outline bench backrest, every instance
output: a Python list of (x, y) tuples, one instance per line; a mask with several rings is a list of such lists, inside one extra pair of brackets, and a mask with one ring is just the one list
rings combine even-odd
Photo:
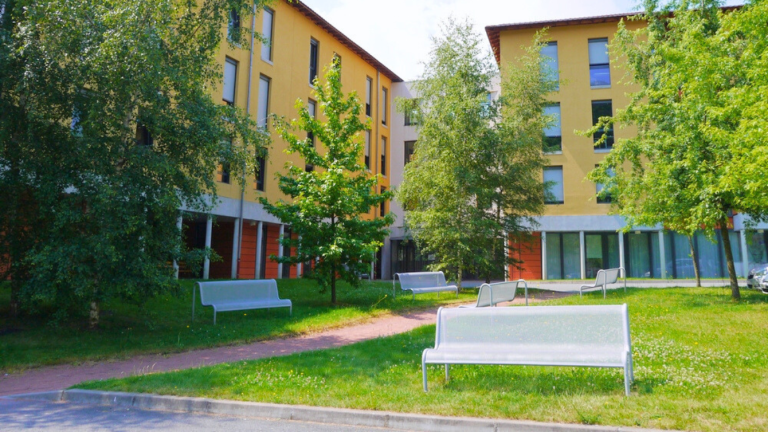
[(502, 308), (440, 308), (437, 318), (436, 347), (455, 347), (471, 351), (482, 346), (491, 346), (507, 349), (522, 347), (531, 352), (545, 352), (547, 348), (567, 346), (575, 351), (597, 347), (624, 352), (630, 350), (629, 322), (627, 305), (506, 307)]
[(514, 301), (518, 284), (517, 280), (512, 282), (503, 282), (487, 284), (487, 283), (481, 285), (478, 294), (477, 307), (487, 307), (500, 302)]
[(259, 300), (279, 300), (277, 285), (275, 279), (269, 279), (265, 280), (248, 280), (226, 281), (202, 282), (197, 283), (200, 288), (200, 292), (201, 304), (208, 306), (215, 304), (248, 300), (248, 301)]
[(613, 284), (617, 283), (620, 273), (620, 269), (617, 268), (615, 269), (599, 270), (596, 279), (595, 285)]
[(413, 288), (422, 288), (443, 287), (447, 286), (445, 277), (443, 272), (419, 272), (415, 273), (399, 273), (395, 276), (399, 277), (401, 289), (406, 290)]

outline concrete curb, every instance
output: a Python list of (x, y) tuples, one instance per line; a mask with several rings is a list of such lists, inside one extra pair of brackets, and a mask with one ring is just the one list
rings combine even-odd
[(106, 392), (83, 390), (63, 390), (57, 391), (25, 394), (5, 397), (9, 399), (36, 400), (50, 402), (63, 402), (132, 408), (144, 410), (180, 412), (307, 422), (431, 432), (458, 432), (467, 430), (497, 432), (650, 432), (654, 430), (640, 428), (544, 423), (539, 422), (425, 415), (375, 411), (245, 402), (118, 392)]

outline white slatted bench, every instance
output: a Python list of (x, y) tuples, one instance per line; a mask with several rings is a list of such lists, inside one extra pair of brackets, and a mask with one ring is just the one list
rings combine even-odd
[(439, 292), (444, 291), (455, 291), (458, 298), (459, 291), (457, 285), (447, 285), (444, 272), (415, 272), (413, 273), (396, 273), (393, 282), (393, 295), (396, 296), (396, 280), (400, 279), (400, 286), (402, 291), (411, 291), (414, 299), (416, 294), (424, 293), (437, 292), (439, 298)]
[(581, 298), (583, 292), (601, 288), (606, 299), (606, 286), (612, 284), (617, 283), (621, 273), (624, 277), (624, 292), (627, 288), (626, 283), (626, 273), (623, 267), (619, 267), (619, 268), (603, 270), (598, 270), (595, 283), (592, 285), (582, 285), (579, 290)]
[(618, 368), (624, 369), (625, 393), (629, 395), (633, 373), (628, 310), (626, 304), (605, 306), (556, 306), (481, 308), (441, 308), (437, 315), (435, 349), (424, 349), (422, 357), (423, 385), (427, 392), (427, 364), (443, 364), (448, 381), (450, 364), (515, 365), (563, 366)]
[[(196, 287), (200, 290), (201, 305), (206, 306), (212, 306), (214, 310), (214, 326), (218, 312), (288, 307), (292, 315), (292, 304), (291, 300), (279, 298), (276, 281), (272, 279), (266, 280), (243, 280), (229, 281), (197, 282)], [(195, 305), (195, 289), (193, 289), (192, 317), (194, 321)]]
[(499, 303), (515, 301), (516, 293), (521, 283), (524, 285), (525, 293), (525, 303), (528, 307), (528, 286), (526, 280), (520, 279), (521, 280), (495, 283), (490, 284), (486, 283), (482, 284), (479, 289), (477, 303), (470, 306), (459, 306), (466, 308), (492, 307)]

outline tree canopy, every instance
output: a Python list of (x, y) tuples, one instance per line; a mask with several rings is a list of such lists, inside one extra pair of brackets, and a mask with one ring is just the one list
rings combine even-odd
[[(214, 173), (221, 160), (231, 166), (235, 178), (254, 173), (255, 147), (268, 145), (268, 138), (241, 109), (212, 101), (212, 90), (222, 82), (222, 67), (215, 60), (223, 45), (231, 13), (249, 17), (263, 3), (241, 0), (205, 0), (199, 3), (177, 0), (0, 0), (1, 19), (0, 48), (0, 256), (9, 256), (10, 266), (6, 275), (12, 278), (14, 301), (31, 310), (42, 305), (55, 306), (58, 315), (91, 311), (92, 325), (98, 321), (98, 304), (115, 296), (141, 302), (154, 295), (177, 288), (172, 261), (199, 261), (201, 256), (185, 249), (176, 224), (180, 209), (207, 212), (216, 200)], [(230, 32), (230, 45), (250, 46), (249, 30)]]
[(646, 28), (630, 32), (622, 22), (611, 49), (616, 56), (625, 56), (628, 64), (627, 82), (640, 87), (631, 97), (631, 103), (612, 118), (604, 118), (590, 133), (612, 124), (637, 127), (638, 133), (632, 138), (618, 140), (603, 162), (588, 176), (591, 180), (608, 185), (603, 191), (612, 197), (614, 211), (626, 218), (628, 225), (660, 225), (690, 235), (702, 228), (711, 238), (721, 229), (733, 299), (740, 297), (728, 231), (730, 211), (742, 212), (757, 222), (768, 215), (768, 180), (764, 169), (768, 153), (766, 138), (766, 50), (765, 22), (768, 15), (768, 2), (761, 0), (752, 1), (740, 10), (722, 11), (718, 0), (674, 0), (662, 6), (658, 0), (645, 0), (645, 13), (637, 18), (649, 22)]
[[(391, 213), (381, 215), (379, 209), (393, 194), (389, 191), (380, 192), (376, 190), (380, 176), (373, 176), (362, 163), (363, 147), (361, 132), (370, 129), (370, 120), (364, 121), (360, 100), (354, 92), (346, 96), (342, 92), (339, 62), (334, 62), (326, 71), (324, 85), (316, 79), (314, 93), (317, 100), (318, 113), (310, 113), (306, 104), (299, 100), (296, 105), (300, 117), (290, 122), (280, 119), (276, 122), (278, 133), (288, 143), (287, 154), (300, 154), (306, 165), (287, 164), (285, 174), (278, 174), (279, 188), (290, 199), (273, 202), (261, 198), (262, 203), (268, 211), (290, 226), (295, 238), (286, 237), (281, 239), (281, 244), (296, 251), (289, 256), (272, 258), (286, 264), (306, 263), (304, 270), (306, 277), (317, 280), (323, 289), (330, 288), (332, 303), (336, 303), (336, 280), (341, 279), (358, 287), (361, 275), (368, 273), (375, 254), (382, 246), (394, 217)], [(303, 139), (295, 134), (296, 129), (307, 133)], [(369, 217), (372, 209), (377, 216)]]
[(417, 99), (398, 100), (399, 109), (417, 114), (419, 136), (411, 161), (405, 167), (404, 180), (396, 195), (404, 205), (406, 226), (423, 253), (436, 254), (438, 261), (435, 267), (461, 279), (462, 273), (468, 271), (487, 279), (502, 276), (506, 265), (516, 263), (511, 252), (517, 247), (508, 238), (524, 239), (536, 225), (535, 217), (543, 212), (544, 188), (542, 182), (544, 130), (550, 120), (543, 114), (548, 92), (557, 84), (545, 79), (538, 38), (525, 53), (504, 71), (501, 96), (493, 97), (491, 92), (494, 80), (499, 79), (498, 70), (490, 53), (483, 49), (485, 39), (475, 32), (471, 24), (450, 19), (443, 25), (441, 34), (433, 39), (433, 47), (422, 78), (412, 85)]

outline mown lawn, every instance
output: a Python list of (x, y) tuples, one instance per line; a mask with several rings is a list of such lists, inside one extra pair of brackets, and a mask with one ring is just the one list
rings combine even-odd
[(427, 326), (408, 333), (329, 350), (159, 374), (84, 383), (77, 388), (154, 393), (252, 401), (465, 416), (708, 431), (762, 431), (768, 429), (768, 335), (768, 296), (748, 291), (740, 303), (731, 302), (727, 289), (632, 289), (625, 295), (621, 289), (610, 293), (605, 302), (599, 293), (562, 299), (546, 304), (629, 304), (636, 379), (630, 398), (623, 397), (622, 370), (510, 366), (453, 366), (451, 382), (445, 384), (442, 367), (430, 367), (430, 392), (426, 394), (421, 389), (420, 358), (423, 349), (434, 345), (434, 326)]
[(261, 340), (316, 332), (361, 322), (378, 316), (428, 308), (443, 304), (474, 301), (477, 290), (464, 290), (459, 299), (450, 293), (434, 294), (421, 294), (413, 301), (410, 296), (400, 296), (393, 300), (391, 282), (362, 282), (362, 286), (356, 289), (342, 282), (338, 288), (338, 305), (334, 306), (330, 304), (330, 292), (319, 293), (319, 287), (311, 280), (278, 280), (280, 296), (293, 301), (293, 315), (289, 317), (288, 308), (218, 313), (216, 326), (212, 325), (213, 315), (212, 308), (200, 306), (198, 295), (195, 321), (191, 323), (191, 305), (192, 281), (182, 281), (182, 293), (178, 296), (168, 295), (151, 300), (142, 307), (121, 302), (114, 302), (103, 305), (101, 329), (93, 331), (85, 329), (86, 317), (76, 317), (54, 325), (50, 318), (42, 315), (21, 320), (9, 320), (10, 287), (6, 284), (0, 284), (0, 372), (11, 372), (36, 366), (116, 359), (147, 353), (169, 353), (215, 346), (246, 343)]

